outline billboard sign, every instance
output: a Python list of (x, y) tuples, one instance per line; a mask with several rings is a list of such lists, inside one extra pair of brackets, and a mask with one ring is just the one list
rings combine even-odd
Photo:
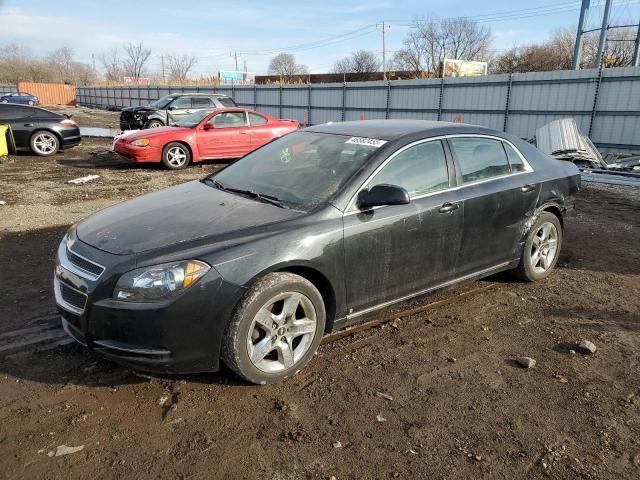
[(250, 85), (255, 83), (255, 74), (250, 72), (232, 71), (219, 71), (219, 77), (221, 84), (228, 85)]
[(150, 79), (146, 77), (139, 77), (137, 78), (128, 76), (124, 76), (122, 81), (126, 84), (131, 84), (141, 86), (149, 86), (151, 83)]
[(487, 73), (488, 62), (473, 61), (459, 60), (445, 59), (443, 63), (444, 67), (442, 73), (444, 77), (457, 77), (480, 76), (486, 75)]

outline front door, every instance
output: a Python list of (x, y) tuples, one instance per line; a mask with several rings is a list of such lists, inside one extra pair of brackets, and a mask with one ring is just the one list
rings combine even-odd
[(220, 158), (236, 158), (242, 156), (251, 150), (251, 138), (248, 130), (246, 126), (245, 112), (237, 111), (219, 113), (210, 118), (207, 122), (213, 127), (206, 131), (202, 125), (197, 133), (197, 143), (202, 157), (211, 159)]
[(171, 125), (182, 120), (186, 117), (190, 115), (194, 110), (192, 107), (192, 97), (188, 96), (179, 96), (167, 107), (168, 111), (168, 124)]
[(458, 181), (461, 186), (458, 190), (460, 197), (464, 204), (464, 232), (461, 245), (459, 263), (462, 274), (469, 274), (502, 265), (519, 257), (521, 249), (521, 241), (525, 236), (527, 219), (532, 217), (537, 201), (540, 185), (527, 183), (531, 177), (530, 167), (524, 162), (510, 145), (496, 138), (478, 137), (458, 137), (448, 139), (459, 171)]
[(389, 184), (404, 187), (409, 193), (411, 200), (408, 205), (384, 206), (363, 212), (354, 207), (344, 215), (345, 273), (347, 280), (347, 301), (350, 314), (417, 293), (452, 279), (456, 274), (456, 264), (462, 229), (463, 207), (457, 201), (457, 192), (448, 189), (453, 178), (449, 173), (451, 164), (447, 159), (443, 145), (438, 139), (413, 145), (402, 149), (372, 177), (366, 188), (379, 184)]

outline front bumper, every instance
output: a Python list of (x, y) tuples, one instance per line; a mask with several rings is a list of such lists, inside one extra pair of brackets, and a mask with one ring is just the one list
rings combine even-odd
[(154, 162), (160, 162), (161, 160), (162, 150), (158, 147), (151, 146), (141, 147), (134, 146), (126, 142), (126, 139), (117, 140), (114, 145), (114, 151), (122, 157), (129, 161), (137, 163)]
[[(221, 343), (225, 327), (235, 305), (244, 292), (242, 288), (226, 282), (212, 269), (196, 284), (176, 297), (153, 303), (131, 303), (116, 301), (111, 298), (114, 286), (121, 274), (133, 267), (133, 262), (116, 255), (107, 254), (74, 239), (71, 255), (63, 240), (58, 250), (58, 263), (54, 280), (54, 289), (63, 327), (72, 338), (97, 354), (127, 367), (155, 373), (192, 373), (218, 370)], [(69, 257), (80, 256), (105, 266), (104, 272), (97, 277), (79, 268)]]

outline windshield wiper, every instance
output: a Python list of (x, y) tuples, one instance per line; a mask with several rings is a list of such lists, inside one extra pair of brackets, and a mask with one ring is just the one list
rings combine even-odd
[(221, 190), (227, 191), (240, 194), (245, 195), (257, 200), (274, 205), (280, 208), (286, 209), (290, 208), (284, 205), (280, 199), (276, 197), (271, 195), (263, 194), (250, 190), (246, 189), (242, 189), (224, 186), (221, 183), (214, 179), (213, 182), (215, 186)]

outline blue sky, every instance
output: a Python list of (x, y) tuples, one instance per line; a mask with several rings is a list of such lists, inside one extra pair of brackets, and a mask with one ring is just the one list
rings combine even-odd
[[(240, 68), (245, 59), (249, 70), (260, 74), (266, 72), (270, 58), (279, 51), (290, 51), (313, 72), (329, 71), (336, 60), (359, 48), (381, 52), (381, 34), (373, 25), (384, 20), (391, 25), (387, 33), (387, 48), (390, 54), (401, 47), (410, 22), (415, 18), (465, 16), (474, 17), (492, 29), (495, 48), (499, 50), (543, 40), (557, 28), (576, 27), (580, 1), (558, 0), (532, 0), (525, 2), (498, 0), (449, 1), (407, 0), (371, 0), (353, 1), (341, 0), (205, 1), (136, 1), (26, 0), (0, 0), (0, 46), (13, 41), (23, 42), (39, 54), (67, 45), (73, 47), (78, 60), (90, 62), (92, 52), (98, 57), (100, 53), (130, 41), (143, 41), (153, 52), (149, 66), (151, 70), (160, 70), (160, 55), (164, 53), (191, 53), (199, 58), (194, 73), (211, 75), (220, 70), (233, 69), (232, 51), (238, 50)], [(640, 0), (614, 0), (612, 19), (617, 24), (637, 23), (640, 17)], [(589, 23), (594, 28), (601, 19), (604, 0), (591, 0), (592, 5)]]

